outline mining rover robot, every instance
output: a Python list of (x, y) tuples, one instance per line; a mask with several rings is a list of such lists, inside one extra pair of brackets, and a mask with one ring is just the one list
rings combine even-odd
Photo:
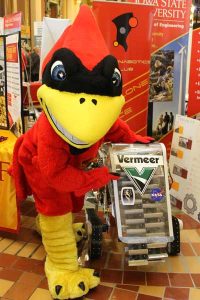
[[(97, 191), (91, 191), (86, 196), (86, 226), (87, 236), (85, 243), (79, 258), (81, 263), (85, 260), (101, 257), (102, 247), (103, 232), (108, 231), (110, 226), (110, 216), (114, 216), (116, 223), (119, 241), (123, 242), (126, 251), (128, 255), (128, 266), (135, 266), (146, 265), (154, 261), (163, 261), (170, 255), (177, 255), (180, 251), (180, 221), (174, 216), (172, 216), (169, 191), (169, 177), (167, 159), (165, 146), (161, 143), (152, 143), (147, 145), (141, 144), (117, 144), (105, 143), (99, 151), (99, 156), (96, 161), (92, 162), (88, 168), (98, 167), (104, 165), (108, 167), (110, 171), (119, 174), (119, 180), (114, 180), (107, 186)], [(99, 209), (103, 210), (104, 216), (104, 221), (98, 217), (98, 211)], [(88, 207), (87, 203), (93, 204), (93, 207)]]

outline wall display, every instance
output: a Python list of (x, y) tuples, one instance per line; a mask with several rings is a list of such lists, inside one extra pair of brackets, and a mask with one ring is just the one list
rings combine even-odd
[(172, 204), (182, 209), (185, 213), (189, 215), (196, 220), (200, 222), (200, 191), (199, 187), (200, 181), (200, 159), (199, 155), (200, 141), (200, 121), (189, 118), (184, 116), (178, 115), (176, 117), (174, 128), (170, 158), (169, 162), (170, 170), (173, 180), (172, 186), (170, 191)]
[(41, 48), (42, 38), (42, 32), (43, 22), (41, 21), (35, 21), (34, 24), (34, 43), (35, 47), (37, 47)]
[[(181, 114), (184, 113), (184, 105), (186, 90), (187, 61), (190, 18), (190, 14), (191, 0), (175, 0), (171, 1), (161, 0), (151, 1), (151, 4), (155, 7), (152, 37), (152, 50), (150, 74), (149, 106), (148, 127), (148, 134), (153, 136), (157, 140), (159, 140), (166, 145), (168, 153), (169, 154), (172, 136), (172, 132), (174, 117), (177, 113)], [(130, 1), (136, 3), (145, 1)]]
[(193, 26), (192, 40), (191, 55), (190, 75), (189, 88), (189, 97), (188, 101), (187, 114), (188, 116), (192, 116), (198, 119), (200, 119), (200, 4), (196, 5), (194, 8), (194, 12), (193, 17), (194, 15)]
[(151, 6), (143, 5), (134, 5), (131, 3), (107, 2), (93, 1), (93, 11), (96, 17), (98, 24), (107, 44), (111, 54), (117, 57), (123, 79), (123, 95), (127, 99), (120, 117), (136, 132), (142, 135), (146, 135), (147, 127), (148, 99), (149, 87), (149, 72), (151, 43), (151, 24), (153, 24), (153, 8)]

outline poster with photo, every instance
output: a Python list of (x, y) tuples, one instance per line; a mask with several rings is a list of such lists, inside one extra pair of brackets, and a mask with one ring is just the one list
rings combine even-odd
[(171, 145), (173, 124), (175, 115), (179, 113), (180, 114), (184, 114), (185, 106), (184, 100), (185, 98), (185, 86), (187, 70), (187, 55), (188, 39), (188, 35), (186, 35), (177, 40), (170, 45), (165, 49), (171, 51), (170, 48), (173, 47), (174, 54), (173, 77), (171, 83), (171, 101), (150, 101), (149, 104), (148, 132), (149, 135), (154, 137), (157, 140), (165, 144), (167, 150), (168, 158), (170, 151)]
[(172, 204), (181, 209), (187, 214), (196, 220), (200, 222), (200, 188), (199, 190), (200, 182), (200, 158), (199, 154), (200, 142), (200, 123), (199, 121), (185, 116), (177, 115), (175, 121), (173, 133), (172, 145), (171, 150), (169, 162), (170, 171), (173, 181), (170, 192), (171, 200)]
[(5, 37), (6, 45), (6, 74), (7, 96), (8, 117), (9, 121), (9, 128), (16, 136), (20, 136), (23, 133), (21, 113), (22, 109), (21, 92), (22, 91), (21, 84), (21, 72), (20, 49), (20, 40), (19, 42), (20, 37), (19, 33), (15, 33)]
[(167, 51), (160, 50), (158, 51), (152, 55), (150, 67), (150, 82), (149, 101), (152, 102), (159, 102), (172, 101), (173, 99), (173, 92), (174, 70), (174, 51), (166, 50)]
[(150, 1), (155, 7), (152, 35), (152, 53), (151, 58), (149, 99), (148, 120), (148, 135), (152, 136), (157, 140), (164, 143), (167, 149), (168, 156), (170, 151), (172, 136), (173, 121), (176, 114), (183, 114), (185, 109), (186, 85), (189, 36), (191, 0), (186, 1), (184, 0), (175, 1), (157, 0), (155, 1)]
[[(155, 139), (158, 140), (162, 138), (162, 136), (167, 134), (167, 133), (173, 129), (174, 119), (174, 113), (170, 111), (169, 113), (170, 106), (166, 104), (165, 106), (159, 106), (156, 108), (161, 108), (160, 113), (157, 109), (157, 116), (158, 116), (155, 120), (152, 134)], [(165, 107), (165, 109), (163, 112), (163, 107)]]

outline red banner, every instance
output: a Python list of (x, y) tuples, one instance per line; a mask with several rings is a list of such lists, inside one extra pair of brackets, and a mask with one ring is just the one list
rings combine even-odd
[(115, 56), (118, 60), (123, 79), (123, 94), (127, 100), (120, 117), (129, 124), (130, 127), (135, 131), (143, 135), (146, 134), (147, 126), (148, 101), (149, 85), (149, 70), (151, 46), (151, 24), (153, 24), (153, 11), (151, 6), (143, 6), (141, 10), (141, 5), (135, 5), (124, 3), (119, 3), (103, 2), (93, 1), (93, 11), (96, 17), (97, 21), (105, 39), (111, 54)]
[(21, 31), (21, 19), (22, 17), (21, 12), (19, 12), (9, 15), (5, 16), (4, 19), (4, 34), (7, 34), (19, 31)]
[(195, 117), (200, 120), (200, 6), (197, 6), (194, 12), (194, 18), (192, 38), (191, 57), (190, 72), (189, 91), (188, 108), (187, 112), (188, 116), (192, 116)]

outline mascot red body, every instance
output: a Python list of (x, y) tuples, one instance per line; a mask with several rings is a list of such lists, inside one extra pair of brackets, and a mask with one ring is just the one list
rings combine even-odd
[(53, 297), (59, 299), (71, 299), (83, 296), (92, 288), (98, 285), (100, 280), (97, 272), (91, 269), (79, 267), (77, 257), (76, 237), (72, 220), (72, 213), (82, 210), (84, 194), (92, 189), (97, 189), (118, 178), (115, 174), (110, 174), (107, 168), (103, 167), (88, 171), (84, 170), (86, 164), (96, 157), (100, 145), (106, 141), (132, 143), (137, 141), (147, 143), (152, 139), (148, 137), (142, 137), (133, 133), (125, 123), (118, 118), (124, 103), (124, 99), (122, 95), (122, 82), (117, 60), (109, 54), (93, 15), (88, 7), (83, 5), (77, 17), (72, 26), (68, 27), (46, 57), (43, 66), (42, 86), (38, 89), (38, 98), (43, 109), (41, 116), (33, 127), (24, 135), (18, 139), (15, 147), (13, 159), (13, 169), (18, 199), (25, 199), (30, 193), (34, 196), (36, 208), (39, 216), (39, 222), (43, 243), (47, 253), (45, 268), (50, 291)]

